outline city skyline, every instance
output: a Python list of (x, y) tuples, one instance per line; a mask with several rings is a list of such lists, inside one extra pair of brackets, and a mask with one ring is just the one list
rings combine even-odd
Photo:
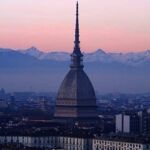
[[(0, 33), (1, 34), (0, 41), (0, 47), (7, 47), (17, 49), (25, 49), (29, 47), (34, 46), (42, 50), (47, 51), (64, 51), (70, 52), (73, 48), (72, 42), (74, 40), (72, 36), (74, 29), (75, 18), (71, 17), (74, 16), (74, 4), (77, 1), (71, 0), (56, 1), (48, 0), (43, 1), (39, 0), (25, 0), (20, 1), (18, 0), (9, 1), (11, 0), (2, 0), (0, 3), (1, 14), (0, 15), (1, 22), (0, 27), (1, 28)], [(125, 52), (133, 51), (134, 52), (149, 49), (150, 35), (150, 30), (149, 28), (150, 22), (148, 19), (150, 16), (149, 12), (150, 6), (150, 1), (146, 0), (143, 1), (139, 0), (135, 0), (131, 1), (127, 0), (123, 0), (120, 2), (119, 0), (113, 1), (103, 1), (96, 0), (87, 2), (84, 0), (79, 0), (81, 13), (80, 18), (82, 21), (80, 26), (81, 30), (81, 48), (86, 52), (94, 51), (99, 48), (105, 49), (106, 51)]]
[(87, 2), (86, 0), (65, 0), (61, 1), (47, 0), (1, 0), (0, 3), (0, 62), (0, 150), (52, 150), (56, 149), (67, 150), (150, 150), (150, 65), (150, 51), (149, 47), (150, 39), (149, 18), (150, 0), (95, 0)]

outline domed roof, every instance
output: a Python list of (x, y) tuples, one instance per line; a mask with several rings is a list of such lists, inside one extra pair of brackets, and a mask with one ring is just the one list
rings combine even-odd
[(95, 100), (96, 99), (94, 89), (88, 77), (84, 71), (82, 70), (84, 69), (80, 69), (74, 70), (76, 69), (71, 69), (66, 76), (62, 83), (58, 92), (58, 93), (57, 99), (63, 99), (68, 100), (66, 99), (71, 100), (75, 99), (77, 100), (84, 99), (91, 99)]

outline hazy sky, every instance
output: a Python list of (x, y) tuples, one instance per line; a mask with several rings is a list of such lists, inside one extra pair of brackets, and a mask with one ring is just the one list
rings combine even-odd
[[(27, 48), (33, 46), (46, 51), (51, 50), (65, 50), (69, 51), (73, 49), (75, 14), (75, 8), (76, 0), (0, 0), (0, 47), (8, 47), (17, 49), (20, 48)], [(129, 51), (137, 51), (141, 50), (150, 49), (150, 0), (79, 0), (80, 8), (80, 18), (81, 40), (81, 48), (85, 51), (93, 51), (100, 48), (104, 49), (108, 51), (120, 51), (124, 52)]]

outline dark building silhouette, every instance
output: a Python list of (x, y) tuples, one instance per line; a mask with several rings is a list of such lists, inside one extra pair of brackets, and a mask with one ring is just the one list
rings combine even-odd
[(140, 118), (140, 130), (141, 134), (150, 135), (150, 109), (148, 109), (138, 112), (138, 114)]
[(6, 98), (6, 94), (4, 89), (2, 89), (4, 88), (0, 89), (0, 99), (5, 99)]
[(83, 69), (84, 68), (83, 63), (83, 55), (81, 52), (80, 48), (79, 31), (79, 22), (78, 3), (77, 1), (76, 10), (76, 23), (75, 34), (74, 49), (71, 55), (71, 61), (70, 70), (63, 81), (58, 92), (56, 104), (55, 113), (55, 118), (57, 118), (63, 120), (71, 120), (77, 122), (85, 120), (85, 121), (89, 121), (94, 120), (97, 118), (96, 104), (96, 98), (94, 89), (91, 82), (86, 74)]

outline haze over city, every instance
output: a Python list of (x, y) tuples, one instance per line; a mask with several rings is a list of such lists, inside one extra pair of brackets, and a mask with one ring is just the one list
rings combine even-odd
[[(59, 51), (66, 51), (71, 52), (73, 47), (72, 43), (73, 39), (75, 17), (74, 19), (75, 10), (74, 6), (75, 0), (31, 0), (0, 0), (0, 11), (1, 9), (0, 18), (1, 21), (0, 26), (0, 47), (19, 49), (25, 49), (29, 47), (34, 46), (44, 51), (50, 51), (54, 50)], [(150, 42), (150, 19), (149, 21), (150, 15), (149, 11), (150, 9), (150, 1), (148, 0), (107, 0), (93, 0), (89, 1), (85, 0), (80, 0), (80, 20), (83, 20), (80, 22), (81, 36), (81, 48), (86, 52), (93, 51), (99, 48), (105, 49), (105, 50), (110, 52), (114, 51), (125, 52), (134, 51), (132, 52), (146, 50), (150, 48), (149, 44)]]
[[(9, 91), (52, 91), (56, 92), (68, 69), (70, 64), (70, 54), (72, 53), (74, 45), (75, 17), (75, 0), (43, 0), (0, 0), (0, 22), (0, 71), (0, 87), (4, 88)], [(150, 19), (150, 0), (94, 0), (90, 1), (84, 0), (80, 0), (79, 14), (81, 50), (85, 56), (83, 57), (85, 68), (94, 86), (95, 90), (101, 93), (111, 93), (115, 92), (128, 93), (146, 93), (150, 91), (150, 82), (149, 77), (150, 71), (149, 67), (150, 61), (150, 27), (149, 17)]]
[(146, 0), (92, 0), (88, 2), (84, 0), (77, 1), (73, 0), (12, 0), (1, 0), (0, 5), (0, 64), (0, 150), (150, 150), (150, 51), (149, 47), (150, 39), (149, 19), (150, 1)]

